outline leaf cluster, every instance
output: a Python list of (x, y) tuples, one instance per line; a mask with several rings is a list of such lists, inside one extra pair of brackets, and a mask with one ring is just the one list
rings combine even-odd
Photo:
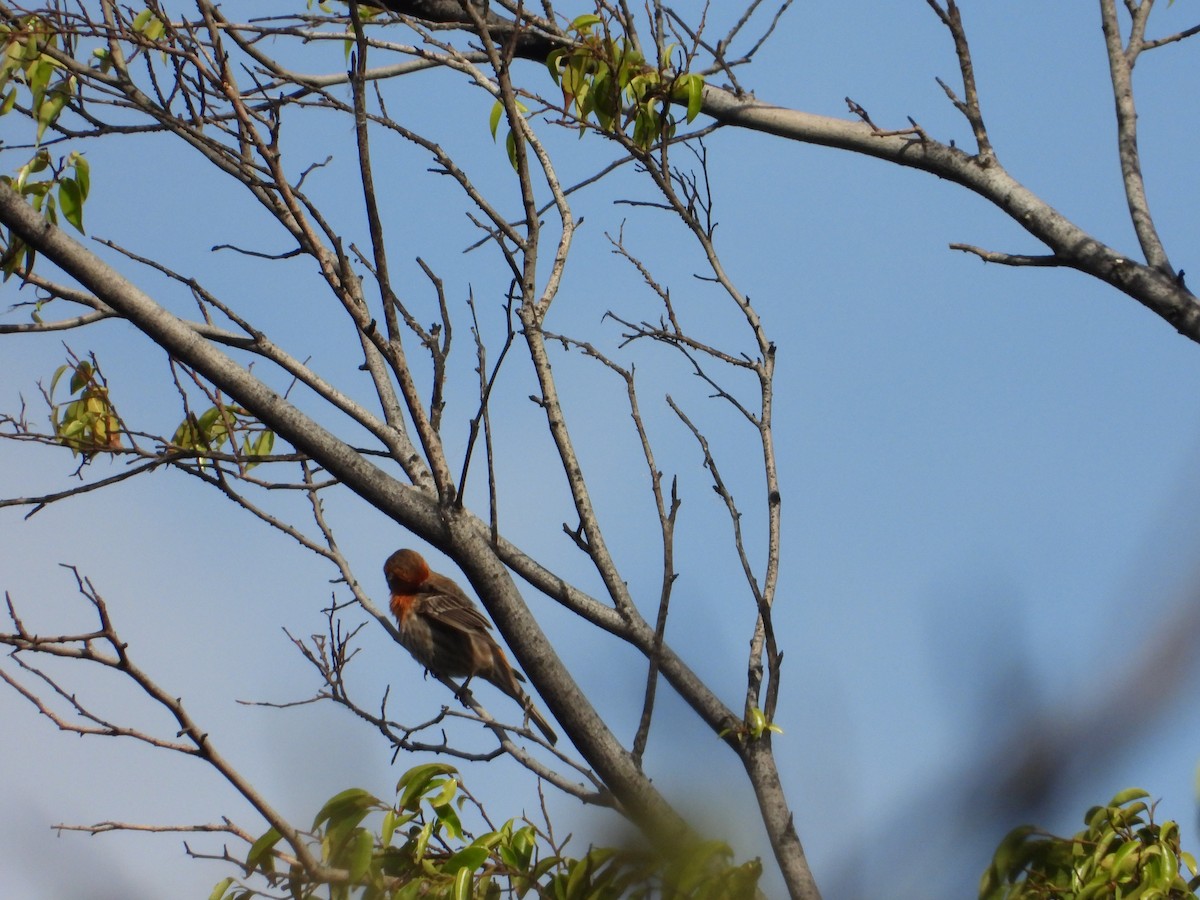
[[(581, 123), (593, 120), (604, 133), (624, 133), (639, 150), (648, 151), (657, 141), (674, 136), (676, 121), (670, 110), (671, 102), (686, 103), (686, 122), (692, 122), (700, 112), (704, 83), (703, 77), (697, 74), (678, 72), (649, 64), (639, 50), (624, 36), (613, 36), (608, 22), (593, 13), (577, 17), (568, 28), (576, 38), (571, 46), (555, 50), (546, 58), (550, 73), (563, 92), (564, 110), (572, 110)], [(671, 59), (674, 47), (667, 47), (662, 59)]]
[[(198, 464), (203, 467), (209, 462), (206, 453), (218, 452), (228, 445), (230, 451), (243, 457), (267, 457), (274, 447), (275, 434), (261, 423), (242, 407), (217, 403), (198, 416), (190, 413), (176, 430), (171, 440), (171, 445), (176, 448), (198, 452)], [(252, 459), (243, 464), (248, 471), (259, 463)]]
[[(110, 399), (108, 389), (93, 364), (85, 360), (60, 366), (52, 376), (49, 392), (51, 400), (51, 418), (55, 436), (75, 454), (83, 454), (86, 458), (97, 452), (119, 449), (122, 445), (121, 422)], [(71, 375), (69, 385), (70, 394), (76, 398), (64, 406), (53, 403), (53, 393), (62, 376), (70, 371)]]
[[(474, 837), (463, 827), (463, 809), (467, 799), (454, 766), (432, 762), (409, 770), (399, 779), (395, 804), (386, 804), (363, 789), (351, 788), (331, 798), (314, 818), (311, 839), (322, 863), (336, 878), (309, 878), (294, 864), (286, 874), (277, 873), (276, 866), (286, 856), (277, 849), (283, 836), (273, 827), (255, 841), (246, 858), (246, 871), (260, 873), (273, 883), (286, 881), (292, 897), (376, 900), (411, 898), (444, 898), (450, 900), (532, 896), (557, 900), (647, 900), (652, 897), (693, 898), (697, 900), (740, 900), (758, 897), (759, 860), (730, 866), (731, 849), (720, 841), (701, 844), (670, 859), (625, 848), (593, 848), (578, 859), (559, 853), (533, 824), (511, 819), (498, 828)], [(265, 894), (230, 877), (218, 883), (209, 900), (248, 900)], [(363, 824), (372, 816), (379, 816), (377, 827)]]
[(35, 14), (18, 19), (14, 25), (0, 25), (0, 36), (5, 47), (0, 62), (0, 116), (7, 114), (16, 106), (21, 87), (29, 93), (29, 109), (37, 124), (37, 140), (39, 144), (46, 129), (58, 118), (70, 97), (77, 89), (77, 79), (63, 71), (60, 63), (48, 52), (61, 49), (62, 37), (53, 25)]
[(1140, 789), (1128, 789), (1117, 794), (1107, 806), (1092, 807), (1085, 816), (1086, 829), (1069, 838), (1047, 835), (1028, 825), (1015, 828), (1000, 842), (989, 867), (982, 876), (979, 894), (980, 900), (1096, 900), (1101, 897), (1131, 900), (1195, 900), (1200, 883), (1195, 857), (1181, 850), (1177, 822), (1154, 823), (1151, 809), (1142, 799), (1150, 795)]
[[(38, 16), (26, 16), (11, 25), (0, 25), (0, 39), (3, 43), (3, 52), (0, 56), (0, 116), (12, 113), (22, 92), (28, 95), (28, 115), (36, 124), (36, 143), (40, 144), (47, 129), (56, 122), (70, 99), (78, 90), (77, 77), (65, 73), (60, 64), (49, 51), (59, 50), (62, 38), (53, 26)], [(58, 211), (78, 231), (83, 232), (83, 208), (91, 186), (87, 160), (76, 151), (55, 162), (43, 147), (19, 169), (16, 177), (0, 176), (1, 181), (22, 195), (53, 224), (58, 224)], [(36, 252), (15, 235), (0, 230), (0, 271), (6, 281), (20, 266), (26, 271), (32, 270)]]

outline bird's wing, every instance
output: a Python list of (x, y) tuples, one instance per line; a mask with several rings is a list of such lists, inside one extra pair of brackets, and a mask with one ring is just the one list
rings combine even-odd
[(440, 583), (430, 580), (421, 586), (418, 596), (421, 611), (428, 617), (445, 626), (466, 632), (478, 633), (493, 628), (491, 623), (457, 585), (447, 579)]

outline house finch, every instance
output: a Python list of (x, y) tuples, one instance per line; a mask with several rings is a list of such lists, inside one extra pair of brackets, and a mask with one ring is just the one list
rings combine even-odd
[(525, 678), (512, 667), (501, 648), (488, 631), (493, 627), (462, 589), (450, 578), (431, 571), (421, 555), (410, 549), (400, 549), (390, 556), (383, 567), (391, 595), (389, 608), (398, 621), (401, 643), (426, 669), (439, 676), (472, 678), (476, 675), (489, 681), (518, 702), (551, 744), (556, 744), (557, 736), (518, 683)]

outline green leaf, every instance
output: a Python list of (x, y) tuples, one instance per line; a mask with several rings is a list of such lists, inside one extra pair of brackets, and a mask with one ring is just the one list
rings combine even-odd
[(315, 818), (312, 826), (314, 830), (327, 821), (344, 820), (348, 817), (363, 813), (373, 807), (380, 806), (380, 801), (368, 792), (360, 788), (349, 788), (339, 793), (326, 802)]
[(18, 193), (27, 194), (26, 186), (29, 176), (39, 173), (47, 168), (50, 162), (49, 154), (45, 149), (41, 150), (23, 166), (18, 171), (14, 188)]
[(400, 794), (398, 801), (398, 806), (403, 809), (415, 809), (419, 804), (419, 798), (424, 795), (431, 782), (438, 778), (435, 787), (442, 785), (439, 777), (458, 774), (458, 770), (449, 764), (441, 763), (429, 763), (412, 768), (404, 773), (398, 782), (396, 789)]
[(1026, 841), (1036, 830), (1033, 825), (1021, 825), (1011, 830), (1001, 841), (994, 855), (991, 870), (995, 875), (995, 883), (1000, 884), (1012, 879), (1016, 872), (1026, 863), (1028, 856)]
[(37, 106), (37, 117), (38, 127), (36, 133), (36, 140), (39, 144), (47, 128), (57, 120), (69, 97), (69, 91), (63, 87), (52, 91), (46, 99)]
[(413, 850), (413, 857), (418, 860), (424, 859), (428, 843), (433, 834), (434, 822), (430, 821), (425, 823), (421, 830), (417, 836)]
[(22, 263), (22, 256), (24, 260), (23, 265), (26, 272), (32, 271), (37, 254), (34, 248), (26, 245), (19, 238), (12, 236), (9, 250), (6, 254), (4, 266), (4, 280), (8, 279)]
[(365, 829), (360, 829), (354, 836), (348, 859), (349, 879), (352, 884), (358, 884), (369, 869), (374, 856), (375, 843), (374, 836)]
[(56, 369), (52, 376), (48, 393), (52, 398), (57, 384), (63, 374), (69, 371), (74, 371), (74, 367), (69, 364), (63, 364)]
[(93, 375), (93, 369), (89, 362), (83, 361), (78, 364), (75, 368), (70, 383), (70, 390), (72, 394), (80, 392), (84, 388), (91, 383)]
[(642, 150), (649, 150), (657, 139), (661, 131), (660, 119), (653, 105), (642, 105), (638, 107), (634, 122), (633, 142)]
[(83, 207), (84, 195), (80, 186), (74, 178), (64, 177), (59, 181), (59, 203), (65, 219), (81, 233), (84, 233), (83, 220)]
[[(1123, 806), (1132, 801), (1146, 798), (1151, 795), (1146, 791), (1138, 788), (1128, 788), (1115, 795), (1112, 800), (1109, 806)], [(1146, 806), (1142, 804), (1143, 810)]]
[[(522, 872), (528, 869), (532, 855), (535, 846), (532, 833), (532, 826), (526, 826), (511, 835), (497, 847), (498, 852), (505, 864), (511, 869)], [(502, 831), (511, 828), (511, 819)]]
[(72, 152), (67, 159), (67, 164), (73, 168), (75, 173), (75, 180), (80, 190), (82, 199), (85, 201), (90, 191), (90, 166), (86, 158), (80, 152)]
[(579, 16), (570, 23), (569, 29), (581, 34), (589, 31), (602, 21), (601, 17), (595, 14), (584, 14)]
[(157, 41), (162, 37), (165, 32), (165, 25), (163, 21), (156, 16), (154, 16), (143, 31), (144, 36), (151, 41)]
[(506, 149), (509, 160), (514, 170), (518, 170), (518, 161), (515, 135), (510, 131), (506, 138)]
[(497, 135), (498, 126), (504, 112), (504, 108), (502, 102), (498, 100), (493, 105), (489, 118), (489, 128), (494, 141)]
[(472, 870), (465, 868), (461, 868), (456, 872), (454, 881), (452, 897), (456, 900), (472, 900)]
[(247, 867), (251, 869), (260, 869), (265, 873), (274, 873), (274, 858), (271, 852), (282, 836), (276, 828), (272, 827), (256, 840), (248, 853), (246, 860)]
[(480, 867), (488, 858), (488, 847), (472, 844), (456, 852), (444, 863), (443, 870), (448, 874), (455, 874), (465, 867), (468, 872), (472, 872)]
[(693, 74), (685, 77), (687, 96), (687, 113), (686, 119), (689, 124), (695, 120), (701, 110), (703, 97), (704, 80), (701, 76)]
[(396, 828), (399, 823), (399, 817), (394, 810), (388, 809), (384, 816), (383, 822), (381, 827), (380, 842), (385, 847), (390, 845)]
[(54, 71), (54, 66), (48, 58), (43, 58), (35, 56), (26, 68), (26, 81), (31, 94), (31, 108), (36, 109), (41, 106), (51, 77)]
[[(275, 433), (269, 430), (265, 430), (252, 440), (248, 438), (243, 448), (246, 455), (257, 457), (269, 456), (274, 443)], [(247, 470), (259, 465), (259, 461), (251, 461), (246, 463)]]
[(560, 83), (561, 74), (560, 67), (562, 59), (567, 55), (568, 51), (564, 48), (559, 48), (554, 50), (547, 56), (546, 63), (548, 69), (556, 85)]
[(98, 62), (101, 73), (107, 73), (112, 67), (112, 59), (110, 50), (107, 48), (97, 48), (93, 50), (93, 56)]
[(234, 883), (234, 877), (226, 877), (216, 885), (210, 895), (209, 900), (221, 900), (225, 895), (227, 889)]
[(459, 785), (457, 779), (450, 778), (445, 780), (437, 794), (429, 798), (429, 803), (435, 807), (439, 807), (450, 804), (458, 790)]
[(1183, 864), (1191, 875), (1196, 876), (1198, 871), (1197, 862), (1193, 854), (1185, 851), (1180, 853), (1180, 857)]
[(171, 444), (177, 447), (191, 450), (202, 449), (199, 440), (199, 436), (195, 426), (191, 418), (187, 418), (179, 425), (171, 439)]
[(220, 421), (222, 414), (221, 408), (217, 406), (213, 406), (204, 412), (197, 420), (197, 426), (203, 434), (208, 435), (212, 430), (214, 425)]
[(1113, 874), (1119, 877), (1135, 871), (1140, 863), (1136, 852), (1142, 844), (1136, 840), (1129, 840), (1122, 843), (1112, 855), (1107, 865), (1111, 870)]
[(439, 823), (443, 825), (451, 836), (457, 839), (463, 838), (463, 830), (461, 822), (456, 812), (452, 806), (448, 804), (433, 805), (434, 812), (437, 816)]

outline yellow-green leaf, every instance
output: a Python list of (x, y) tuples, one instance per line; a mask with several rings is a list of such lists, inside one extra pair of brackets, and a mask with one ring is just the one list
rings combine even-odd
[(148, 40), (152, 41), (156, 41), (161, 38), (165, 31), (165, 26), (162, 20), (155, 15), (144, 29), (143, 33)]
[(85, 201), (90, 191), (90, 166), (85, 157), (80, 153), (76, 151), (71, 153), (67, 159), (67, 164), (73, 168), (75, 173), (75, 180), (79, 187), (81, 194), (81, 198)]
[(506, 137), (506, 148), (509, 160), (514, 170), (518, 169), (518, 162), (516, 144), (516, 139), (511, 130)]
[(37, 108), (37, 118), (38, 126), (36, 134), (36, 141), (40, 142), (47, 128), (57, 120), (69, 97), (68, 90), (60, 88), (51, 92)]
[(283, 836), (273, 826), (255, 841), (247, 855), (246, 866), (252, 869), (258, 868), (267, 873), (274, 871), (274, 859), (270, 852)]
[(421, 797), (433, 781), (435, 787), (440, 787), (441, 783), (440, 776), (457, 775), (459, 770), (447, 763), (430, 763), (414, 767), (403, 774), (397, 784), (396, 789), (400, 794), (397, 805), (403, 809), (415, 809)]
[(356, 814), (373, 806), (379, 805), (380, 801), (368, 792), (360, 788), (349, 788), (339, 793), (326, 802), (315, 818), (312, 826), (314, 829), (326, 821), (352, 814)]
[(365, 829), (360, 829), (354, 837), (353, 846), (349, 855), (349, 879), (352, 885), (358, 883), (371, 866), (375, 846), (373, 835)]
[(453, 890), (453, 896), (454, 900), (472, 900), (472, 869), (462, 868), (456, 872)]
[(91, 382), (93, 374), (92, 366), (85, 361), (80, 363), (74, 368), (72, 378), (70, 382), (70, 389), (71, 393), (78, 393)]
[(589, 31), (602, 21), (601, 17), (595, 14), (584, 14), (579, 16), (570, 23), (569, 29), (581, 34), (585, 32)]
[(702, 106), (704, 82), (703, 78), (695, 74), (686, 76), (687, 106), (687, 122), (691, 123), (698, 115)]
[(84, 233), (83, 220), (83, 191), (74, 178), (65, 177), (60, 180), (58, 190), (60, 207), (66, 220), (80, 232)]
[(496, 139), (498, 127), (500, 121), (503, 115), (504, 109), (503, 104), (498, 99), (494, 104), (489, 117), (489, 128), (494, 141)]

